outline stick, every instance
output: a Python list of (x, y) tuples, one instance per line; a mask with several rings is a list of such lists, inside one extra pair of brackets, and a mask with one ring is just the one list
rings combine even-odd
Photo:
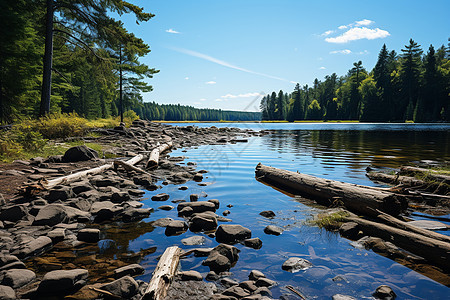
[(161, 257), (155, 269), (151, 280), (142, 298), (142, 299), (161, 300), (166, 296), (168, 288), (177, 269), (180, 258), (181, 250), (178, 246), (173, 246), (167, 248)]
[(306, 300), (306, 297), (302, 295), (299, 291), (295, 290), (291, 285), (287, 285), (286, 288), (298, 295), (301, 299)]

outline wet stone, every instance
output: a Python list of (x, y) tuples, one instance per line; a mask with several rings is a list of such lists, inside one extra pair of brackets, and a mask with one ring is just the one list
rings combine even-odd
[(186, 190), (189, 188), (186, 186), (182, 186), (177, 189), (181, 190)]
[(9, 286), (15, 289), (22, 287), (29, 283), (36, 278), (36, 276), (34, 272), (30, 270), (24, 269), (11, 269), (0, 272), (0, 284), (3, 285)]
[(223, 295), (236, 297), (237, 298), (242, 298), (248, 296), (250, 296), (250, 293), (247, 292), (242, 288), (238, 286), (233, 286), (229, 288), (222, 292)]
[(82, 241), (90, 243), (95, 243), (99, 241), (100, 239), (100, 230), (98, 229), (82, 229), (78, 232), (77, 239), (80, 241)]
[(174, 220), (170, 218), (161, 218), (159, 219), (158, 219), (152, 223), (153, 226), (158, 227), (166, 227)]
[(138, 264), (134, 264), (126, 266), (114, 270), (114, 277), (116, 278), (120, 278), (124, 276), (134, 276), (139, 275), (144, 273), (144, 268)]
[(226, 216), (230, 214), (231, 212), (228, 210), (226, 210), (222, 212), (223, 216)]
[(190, 201), (193, 202), (198, 201), (199, 197), (199, 195), (197, 194), (191, 194), (190, 197)]
[(165, 201), (169, 199), (169, 195), (165, 193), (162, 193), (152, 196), (151, 200), (154, 201)]
[(282, 234), (283, 230), (283, 229), (277, 226), (273, 225), (268, 225), (264, 230), (265, 233), (271, 235), (275, 235), (277, 236)]
[(283, 263), (282, 268), (283, 270), (294, 273), (300, 271), (300, 270), (304, 270), (309, 268), (312, 267), (312, 263), (302, 258), (295, 257), (291, 257)]
[(17, 298), (15, 292), (11, 287), (3, 285), (0, 285), (0, 299), (5, 300), (16, 300)]
[(44, 275), (38, 289), (38, 294), (43, 295), (63, 295), (70, 294), (76, 291), (86, 284), (86, 282), (88, 275), (88, 271), (84, 269), (74, 269), (72, 270), (60, 270), (52, 271)]
[(187, 281), (202, 281), (203, 279), (202, 275), (199, 272), (191, 270), (191, 271), (178, 272), (177, 276), (182, 279), (180, 280)]
[(220, 204), (220, 203), (218, 199), (211, 199), (207, 201), (213, 203), (214, 203), (217, 210), (218, 208), (219, 210)]
[(179, 220), (172, 220), (166, 227), (165, 234), (168, 236), (174, 235), (185, 232), (188, 228), (188, 226), (186, 223), (186, 222)]
[(238, 242), (246, 239), (251, 238), (251, 230), (240, 225), (220, 225), (216, 232), (216, 240), (221, 243), (230, 243), (230, 244)]
[(272, 280), (265, 278), (258, 278), (260, 279), (256, 280), (255, 285), (259, 287), (270, 287), (276, 285), (276, 282)]
[(260, 249), (262, 246), (262, 241), (258, 238), (254, 238), (250, 239), (247, 239), (243, 241), (244, 245), (251, 248), (256, 249)]
[(161, 210), (169, 211), (173, 209), (174, 209), (174, 207), (169, 205), (164, 205), (157, 208)]
[(233, 280), (228, 277), (227, 277), (220, 279), (220, 283), (224, 286), (228, 288), (228, 287), (237, 286), (239, 283), (237, 281)]
[(186, 238), (181, 240), (181, 242), (185, 245), (201, 245), (205, 243), (206, 238), (203, 236), (191, 236), (193, 237)]
[(132, 277), (128, 276), (125, 276), (112, 282), (107, 284), (103, 285), (101, 289), (105, 290), (121, 298), (126, 299), (131, 299), (138, 291), (139, 287), (137, 283)]
[(357, 299), (351, 296), (339, 294), (336, 294), (332, 296), (332, 300), (355, 300)]
[(378, 299), (388, 300), (392, 300), (396, 298), (397, 296), (393, 290), (389, 286), (385, 285), (380, 285), (372, 295)]
[(260, 271), (256, 270), (252, 270), (249, 275), (249, 280), (251, 280), (255, 281), (259, 279), (260, 278), (265, 278), (265, 275)]
[(260, 212), (260, 215), (267, 218), (271, 218), (275, 217), (275, 213), (273, 211), (267, 210), (269, 211), (264, 211)]

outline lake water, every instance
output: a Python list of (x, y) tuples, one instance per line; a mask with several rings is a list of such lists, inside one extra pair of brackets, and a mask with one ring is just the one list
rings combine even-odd
[[(181, 199), (189, 200), (189, 195), (194, 193), (203, 196), (200, 200), (219, 199), (221, 204), (218, 215), (227, 209), (232, 213), (226, 217), (233, 219), (233, 224), (240, 224), (252, 230), (252, 237), (259, 237), (264, 243), (259, 251), (236, 244), (241, 251), (239, 261), (231, 270), (233, 279), (240, 281), (245, 280), (252, 269), (260, 269), (268, 278), (279, 282), (278, 286), (271, 289), (274, 299), (290, 292), (283, 287), (290, 284), (310, 299), (330, 299), (333, 294), (348, 294), (360, 299), (368, 299), (379, 285), (386, 284), (392, 287), (400, 299), (448, 299), (449, 288), (393, 261), (368, 250), (352, 248), (349, 241), (334, 233), (327, 232), (307, 223), (321, 208), (305, 205), (303, 200), (280, 192), (255, 180), (254, 173), (255, 166), (260, 162), (267, 165), (331, 179), (372, 186), (377, 185), (365, 177), (365, 168), (370, 165), (381, 167), (397, 167), (410, 161), (427, 160), (450, 161), (450, 126), (438, 124), (428, 125), (406, 124), (356, 124), (332, 123), (328, 124), (306, 123), (289, 124), (267, 123), (225, 124), (224, 123), (172, 124), (178, 126), (186, 125), (248, 128), (256, 130), (273, 130), (270, 134), (250, 138), (247, 143), (207, 146), (190, 149), (176, 149), (170, 156), (186, 156), (184, 163), (195, 162), (198, 169), (209, 170), (203, 181), (212, 184), (200, 187), (195, 181), (184, 184), (190, 188), (185, 191), (178, 190), (178, 186), (170, 185), (146, 194), (145, 206), (156, 209), (142, 224), (166, 217), (178, 219), (176, 210), (168, 211), (157, 210), (161, 202), (152, 202), (149, 198), (158, 193), (169, 193), (170, 200)], [(148, 230), (142, 231), (120, 246), (128, 251), (157, 247), (155, 252), (145, 257), (141, 263), (146, 269), (146, 273), (138, 278), (148, 281), (157, 263), (157, 258), (168, 246), (177, 245), (187, 250), (197, 246), (182, 246), (181, 239), (195, 235), (189, 231), (179, 236), (165, 237), (164, 228), (149, 226)], [(293, 256), (305, 258), (313, 263), (313, 268), (295, 273), (289, 273), (281, 269), (282, 262)], [(186, 270), (196, 270), (205, 275), (210, 269), (201, 265), (204, 258), (189, 257), (181, 261), (181, 269)], [(285, 228), (281, 236), (266, 235), (263, 230), (269, 223)], [(274, 210), (276, 217), (270, 220), (258, 215), (263, 210)], [(206, 241), (203, 247), (214, 247), (219, 243), (205, 235)]]

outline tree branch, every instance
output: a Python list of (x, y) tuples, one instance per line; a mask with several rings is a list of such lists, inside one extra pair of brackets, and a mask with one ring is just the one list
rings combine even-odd
[[(76, 37), (68, 32), (58, 29), (53, 29), (54, 32), (59, 32), (67, 35), (83, 45), (86, 48), (91, 51), (94, 55), (96, 57), (101, 60), (105, 61), (108, 60), (108, 59), (101, 57), (95, 52), (93, 48), (86, 43), (80, 39)], [(67, 39), (67, 38), (65, 39), (69, 41), (71, 41)]]

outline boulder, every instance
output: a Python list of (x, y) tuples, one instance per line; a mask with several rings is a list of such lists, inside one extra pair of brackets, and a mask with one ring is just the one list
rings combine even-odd
[(85, 228), (87, 229), (82, 229), (78, 232), (77, 239), (80, 241), (82, 241), (90, 243), (95, 243), (99, 241), (100, 239), (100, 231), (99, 229), (89, 228)]
[(237, 261), (239, 257), (238, 252), (240, 251), (236, 247), (224, 244), (219, 244), (210, 252), (208, 257), (202, 264), (209, 267), (211, 271), (219, 272), (228, 271)]
[(5, 255), (0, 255), (0, 271), (12, 269), (24, 269), (26, 268), (25, 264), (16, 257), (17, 256), (7, 254)]
[(282, 234), (283, 230), (283, 229), (277, 226), (273, 225), (268, 225), (264, 230), (265, 233), (271, 235), (277, 235), (277, 236)]
[(278, 284), (274, 281), (264, 277), (263, 277), (256, 280), (255, 285), (258, 287), (270, 287), (275, 285)]
[(111, 197), (111, 201), (115, 203), (119, 203), (126, 202), (130, 200), (131, 200), (130, 196), (128, 192), (114, 192)]
[(176, 275), (183, 281), (202, 281), (203, 279), (202, 275), (199, 272), (191, 270), (192, 271), (188, 271), (180, 272)]
[(225, 287), (228, 288), (232, 286), (235, 286), (239, 284), (237, 281), (230, 279), (232, 278), (227, 277), (220, 279), (220, 283)]
[(149, 216), (151, 212), (151, 209), (142, 208), (138, 208), (128, 207), (122, 212), (121, 213), (119, 217), (120, 217), (121, 221), (126, 222), (131, 222), (135, 221), (140, 220)]
[(233, 286), (229, 288), (222, 292), (223, 295), (236, 297), (237, 298), (239, 299), (248, 296), (250, 296), (250, 293), (246, 292), (242, 287), (237, 286)]
[(64, 201), (74, 196), (74, 194), (71, 188), (67, 186), (58, 185), (51, 189), (48, 194), (47, 199), (49, 202), (54, 202), (58, 200)]
[(168, 236), (175, 235), (186, 231), (188, 227), (188, 226), (186, 223), (186, 222), (179, 220), (172, 220), (166, 227), (165, 234)]
[(312, 263), (302, 258), (296, 257), (291, 257), (282, 264), (282, 269), (289, 272), (293, 273), (310, 268), (311, 266), (312, 268)]
[(181, 240), (181, 242), (185, 245), (201, 245), (205, 243), (206, 238), (203, 236), (191, 236), (193, 237), (186, 238)]
[(63, 162), (72, 162), (85, 161), (98, 158), (98, 152), (84, 145), (79, 145), (81, 146), (76, 146), (71, 148), (66, 151), (62, 158)]
[(109, 292), (121, 298), (122, 299), (131, 299), (138, 292), (138, 288), (139, 288), (138, 284), (132, 277), (128, 276), (125, 276), (112, 282), (104, 285), (101, 288), (101, 289)]
[(69, 220), (65, 207), (62, 205), (55, 204), (51, 204), (45, 206), (40, 209), (34, 220), (33, 225), (37, 226), (42, 225), (46, 225), (53, 226), (59, 223), (67, 223)]
[(186, 207), (188, 207), (192, 208), (194, 213), (200, 213), (208, 211), (216, 212), (216, 207), (214, 203), (207, 201), (199, 201), (197, 202), (183, 202), (178, 204), (177, 209), (179, 212)]
[(110, 201), (101, 201), (99, 202), (94, 202), (91, 207), (90, 212), (95, 216), (95, 220), (96, 222), (100, 222), (113, 219), (116, 216), (123, 211), (123, 207), (119, 206), (115, 204)]
[(0, 285), (0, 299), (3, 300), (15, 300), (17, 299), (16, 295), (14, 291), (11, 287), (2, 285)]
[(225, 243), (232, 244), (246, 239), (251, 238), (251, 230), (240, 225), (220, 225), (217, 230), (216, 233), (216, 240), (220, 243)]
[(120, 278), (124, 276), (136, 276), (144, 273), (145, 269), (141, 266), (138, 264), (132, 264), (114, 270), (114, 276), (116, 279)]
[(185, 207), (178, 212), (178, 216), (183, 217), (187, 217), (191, 216), (194, 212), (194, 210), (190, 207)]
[(174, 209), (174, 207), (169, 205), (163, 205), (157, 208), (161, 210), (169, 211), (173, 209)]
[(260, 215), (267, 218), (271, 218), (275, 217), (275, 213), (273, 211), (269, 210), (268, 211), (264, 211), (260, 212)]
[(258, 289), (259, 288), (255, 285), (254, 281), (249, 280), (247, 281), (243, 281), (240, 283), (239, 284), (240, 287), (249, 292), (252, 293)]
[(190, 201), (193, 202), (194, 202), (198, 201), (199, 197), (199, 195), (197, 194), (191, 194), (190, 197)]
[(12, 287), (14, 289), (20, 288), (20, 287), (24, 286), (32, 281), (36, 278), (36, 274), (33, 271), (25, 269), (11, 269), (4, 271), (0, 272), (0, 284)]
[(190, 221), (190, 225), (189, 227), (192, 232), (207, 231), (215, 230), (217, 227), (218, 223), (216, 217), (212, 215), (205, 213), (201, 213), (199, 214), (195, 214), (193, 218)]
[(260, 278), (265, 278), (265, 275), (260, 271), (256, 270), (252, 270), (249, 275), (249, 280), (251, 280), (255, 281), (259, 279)]
[(393, 290), (389, 286), (385, 285), (380, 285), (372, 295), (378, 299), (388, 300), (392, 300), (396, 298), (397, 296)]
[(263, 287), (258, 287), (254, 292), (255, 295), (259, 295), (268, 297), (272, 297), (272, 294), (268, 287), (262, 286)]
[(45, 236), (40, 236), (39, 238), (33, 239), (28, 242), (24, 244), (22, 244), (15, 248), (11, 253), (12, 254), (16, 256), (20, 259), (22, 259), (26, 258), (30, 256), (37, 255), (44, 252), (48, 250), (52, 247), (52, 241), (49, 237)]
[(359, 233), (359, 226), (357, 223), (353, 222), (348, 222), (344, 223), (340, 226), (339, 231), (342, 236), (349, 239), (354, 240), (358, 239)]
[(5, 209), (0, 212), (0, 221), (4, 221), (15, 222), (19, 221), (27, 215), (27, 210), (25, 205), (15, 205)]
[(220, 204), (220, 203), (218, 199), (211, 199), (207, 201), (213, 203), (214, 203), (217, 210), (218, 208), (219, 210)]
[(164, 193), (162, 193), (152, 196), (151, 200), (154, 201), (164, 201), (168, 200), (170, 196), (168, 194)]
[(166, 227), (174, 220), (170, 218), (161, 218), (159, 219), (158, 219), (152, 222), (152, 225), (156, 227)]
[(63, 240), (65, 240), (64, 239), (66, 235), (66, 229), (64, 228), (56, 228), (47, 233), (47, 235), (50, 239), (51, 238), (53, 244), (55, 244)]
[(74, 269), (70, 270), (57, 270), (46, 273), (43, 278), (39, 286), (37, 291), (39, 295), (52, 295), (59, 296), (64, 295), (71, 294), (75, 292), (85, 285), (88, 275), (88, 271), (84, 269)]
[(262, 246), (262, 241), (258, 238), (257, 237), (255, 238), (247, 239), (243, 241), (244, 245), (251, 248), (256, 249), (260, 249)]

